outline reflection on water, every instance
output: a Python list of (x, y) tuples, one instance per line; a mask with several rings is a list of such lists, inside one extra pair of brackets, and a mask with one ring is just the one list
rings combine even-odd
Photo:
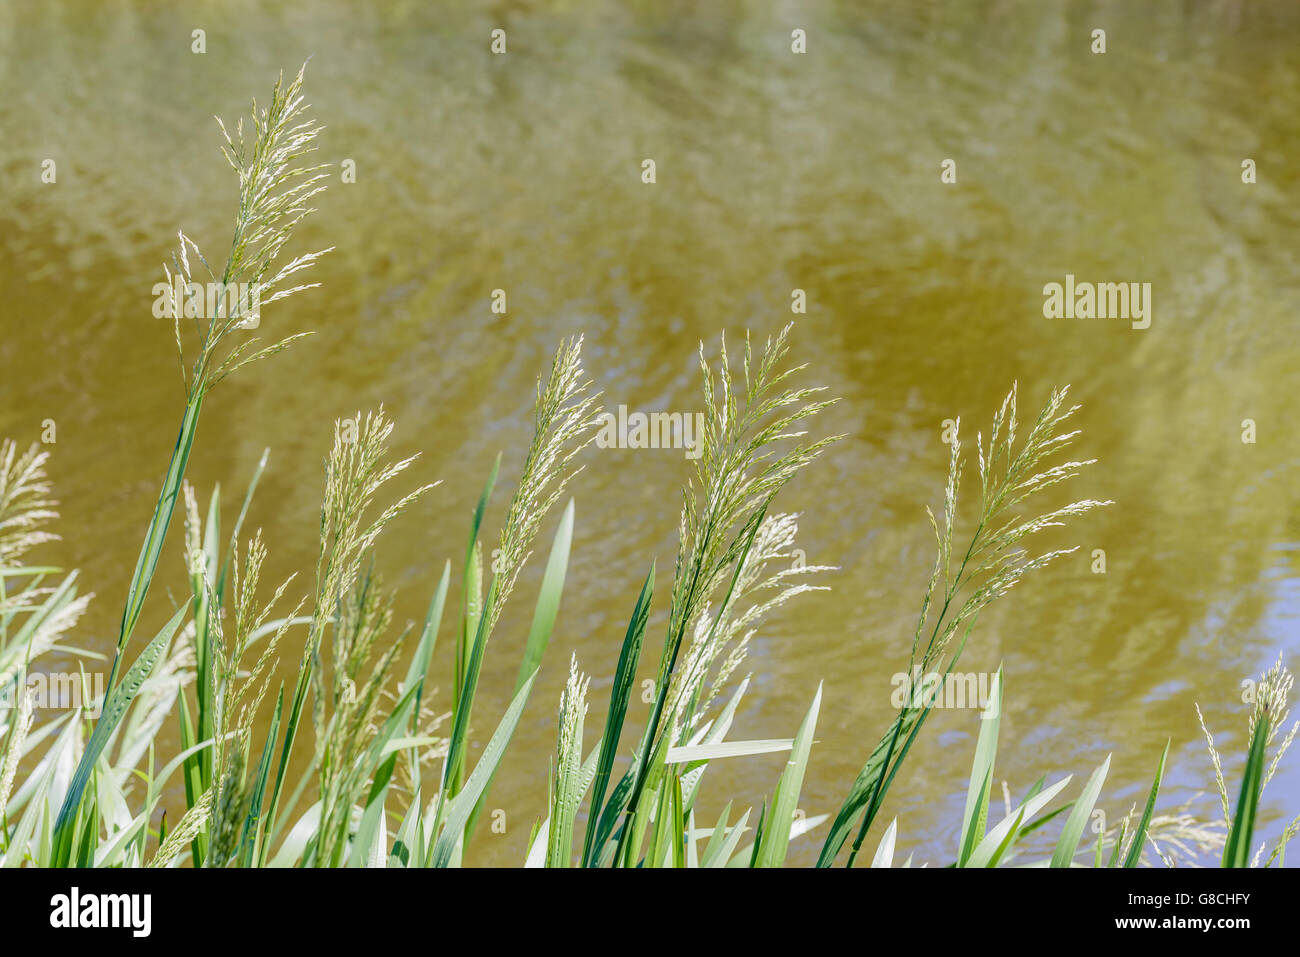
[[(380, 559), (404, 617), (419, 618), (442, 561), (462, 549), (471, 504), (497, 450), (514, 473), (528, 441), (534, 382), (561, 336), (586, 333), (588, 366), (613, 408), (697, 409), (697, 342), (774, 330), (788, 318), (791, 288), (808, 291), (794, 351), (841, 402), (825, 427), (850, 435), (784, 494), (783, 508), (799, 510), (808, 562), (838, 565), (829, 595), (806, 596), (767, 626), (751, 651), (755, 682), (735, 728), (743, 738), (791, 735), (821, 678), (827, 687), (803, 808), (831, 812), (890, 716), (890, 676), (901, 669), (931, 554), (922, 505), (938, 503), (947, 459), (939, 423), (961, 413), (967, 432), (984, 425), (1013, 379), (1026, 407), (1040, 405), (1052, 385), (1073, 382), (1085, 452), (1101, 461), (1074, 491), (1118, 503), (1045, 544), (1083, 547), (985, 615), (962, 667), (1008, 674), (1000, 774), (1018, 794), (1044, 772), (1086, 773), (1116, 751), (1105, 802), (1112, 819), (1143, 794), (1166, 737), (1174, 738), (1170, 797), (1182, 800), (1212, 780), (1191, 705), (1198, 700), (1229, 751), (1244, 744), (1239, 681), (1300, 644), (1300, 518), (1294, 506), (1300, 451), (1294, 434), (1300, 169), (1300, 10), (1288, 3), (1030, 4), (704, 4), (491, 4), (472, 13), (419, 3), (317, 3), (208, 5), (183, 14), (166, 5), (57, 2), (0, 7), (1, 249), (0, 434), (35, 440), (44, 418), (57, 421), (56, 476), (67, 541), (46, 556), (80, 568), (99, 596), (85, 622), (86, 643), (107, 648), (181, 410), (170, 332), (150, 317), (151, 290), (179, 226), (210, 250), (221, 248), (234, 212), (234, 190), (210, 116), (236, 117), (277, 72), (313, 55), (307, 89), (325, 130), (322, 162), (356, 161), (357, 183), (332, 187), (298, 238), (301, 249), (337, 245), (315, 276), (325, 287), (266, 310), (264, 326), (317, 335), (223, 385), (208, 402), (190, 477), (204, 490), (221, 480), (231, 506), (265, 445), (274, 450), (252, 514), (270, 540), (269, 577), (310, 566), (330, 420), (382, 401), (398, 421), (399, 451), (424, 450), (416, 478), (444, 483), (385, 540)], [(515, 863), (542, 807), (563, 664), (576, 648), (602, 702), (639, 581), (653, 556), (670, 568), (685, 461), (680, 453), (598, 449), (576, 484), (578, 529), (560, 629), (492, 801), (507, 811), (508, 833), (479, 838), (473, 861)], [(953, 850), (978, 720), (968, 711), (937, 713), (892, 796), (903, 852), (941, 864)], [(1143, 332), (1109, 319), (1044, 319), (1042, 286), (1071, 274), (1081, 281), (1152, 283), (1153, 323)], [(482, 715), (505, 706), (540, 572), (533, 568), (484, 668)], [(712, 771), (703, 816), (729, 796), (758, 803), (780, 773), (780, 758), (739, 760)], [(1296, 762), (1269, 787), (1268, 833), (1300, 794)], [(185, 590), (176, 537), (152, 611)], [(487, 37), (506, 28), (510, 53), (491, 57)], [(57, 185), (39, 184), (41, 159), (57, 160)], [(789, 53), (794, 27), (808, 31), (808, 54)], [(1107, 29), (1107, 53), (1088, 52), (1093, 28)], [(490, 312), (494, 288), (508, 289), (508, 314)], [(189, 52), (194, 27), (207, 30), (207, 54)], [(657, 184), (639, 181), (645, 157), (657, 161)], [(1090, 573), (1092, 550), (1105, 549), (1107, 574)], [(1256, 161), (1258, 183), (1241, 183), (1242, 159)], [(954, 159), (957, 183), (940, 183), (942, 160)], [(1257, 443), (1242, 444), (1243, 419), (1255, 420)], [(651, 629), (661, 634), (666, 586)]]

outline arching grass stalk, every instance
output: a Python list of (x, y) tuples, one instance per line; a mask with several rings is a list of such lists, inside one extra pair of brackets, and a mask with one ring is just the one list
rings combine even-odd
[[(925, 674), (944, 666), (947, 649), (964, 625), (963, 638), (945, 663), (949, 673), (960, 656), (981, 609), (1010, 591), (1025, 575), (1076, 549), (1055, 550), (1033, 558), (1026, 556), (1023, 542), (1036, 531), (1064, 524), (1065, 519), (1111, 503), (1085, 499), (1032, 518), (1025, 518), (1016, 507), (1036, 494), (1075, 475), (1096, 460), (1074, 461), (1044, 468), (1045, 460), (1069, 446), (1079, 431), (1062, 432), (1060, 427), (1080, 406), (1065, 406), (1068, 387), (1053, 391), (1021, 447), (1015, 445), (1017, 426), (1017, 389), (1013, 386), (994, 418), (986, 457), (982, 434), (976, 437), (981, 488), (981, 506), (975, 529), (954, 574), (952, 570), (954, 528), (963, 468), (959, 435), (952, 439), (942, 530), (927, 508), (937, 545), (935, 564), (924, 595), (911, 647), (909, 674), (919, 667)], [(871, 753), (833, 823), (817, 864), (831, 867), (856, 827), (848, 863), (851, 867), (879, 811), (889, 787), (931, 710), (908, 696), (894, 722)], [(941, 603), (924, 647), (920, 644), (930, 620), (931, 607), (941, 576), (944, 584)]]
[[(574, 460), (596, 438), (598, 392), (593, 392), (582, 363), (582, 336), (560, 343), (545, 382), (539, 381), (534, 413), (534, 433), (501, 530), (485, 598), (481, 594), (483, 567), (479, 537), (483, 516), (498, 475), (499, 456), (475, 509), (467, 552), (459, 639), (455, 666), (452, 723), (433, 829), (442, 821), (448, 802), (457, 797), (466, 785), (469, 726), (484, 657), (497, 621), (531, 552), (543, 521), (581, 467)], [(537, 669), (550, 636), (562, 590), (573, 526), (573, 503), (569, 503), (557, 531), (515, 687), (516, 697)], [(463, 841), (469, 843), (494, 776), (489, 773), (475, 804), (465, 818)]]
[(700, 362), (704, 379), (705, 419), (702, 454), (696, 465), (696, 478), (685, 494), (669, 624), (658, 671), (655, 702), (627, 785), (617, 787), (606, 814), (624, 816), (615, 861), (625, 867), (634, 862), (651, 811), (640, 804), (649, 779), (664, 768), (667, 749), (674, 743), (664, 720), (684, 640), (714, 594), (726, 585), (718, 620), (727, 610), (741, 570), (772, 499), (787, 482), (839, 436), (799, 444), (777, 457), (773, 446), (807, 434), (798, 427), (832, 403), (807, 400), (824, 390), (818, 388), (790, 389), (784, 384), (805, 366), (779, 368), (788, 351), (789, 324), (768, 341), (756, 363), (746, 336), (741, 382), (733, 383), (724, 340), (717, 372), (707, 362), (701, 343)]
[[(314, 849), (328, 855), (342, 854), (333, 829), (344, 795), (353, 795), (358, 788), (356, 774), (364, 747), (362, 731), (374, 718), (378, 695), (392, 667), (396, 647), (365, 678), (360, 674), (378, 637), (389, 624), (387, 599), (370, 589), (370, 578), (364, 569), (376, 542), (387, 526), (434, 485), (423, 485), (383, 508), (378, 504), (379, 492), (413, 463), (416, 455), (393, 462), (388, 449), (394, 424), (381, 409), (334, 423), (333, 442), (326, 464), (326, 487), (321, 509), (315, 595), (310, 629), (301, 657), (265, 818), (268, 835), (274, 835), (279, 818), (282, 791), (308, 694), (313, 694), (311, 718), (316, 737), (314, 761), (322, 792), (322, 826), (331, 835)], [(326, 689), (321, 649), (328, 628), (333, 627), (334, 686)], [(262, 855), (270, 849), (264, 841)]]
[[(259, 349), (256, 336), (229, 344), (236, 330), (254, 328), (260, 323), (260, 307), (316, 284), (284, 287), (287, 279), (312, 265), (328, 249), (300, 256), (277, 268), (276, 263), (295, 226), (312, 210), (307, 203), (324, 188), (325, 166), (304, 167), (299, 160), (310, 151), (322, 127), (305, 119), (306, 105), (301, 92), (305, 65), (287, 86), (278, 80), (268, 106), (259, 113), (254, 100), (251, 127), (246, 136), (242, 118), (232, 138), (218, 119), (226, 143), (222, 150), (239, 177), (239, 205), (228, 257), (219, 279), (194, 241), (181, 232), (173, 263), (176, 273), (167, 268), (166, 313), (172, 320), (186, 398), (180, 430), (129, 586), (107, 684), (108, 697), (119, 691), (118, 679), (124, 653), (139, 620), (173, 515), (198, 427), (203, 401), (211, 388), (242, 366), (279, 351), (300, 336), (289, 336)], [(95, 755), (87, 751), (68, 791), (54, 831), (55, 864), (66, 864), (71, 854), (72, 829)], [(182, 320), (192, 320), (197, 353), (187, 373)], [(206, 294), (196, 280), (190, 253), (202, 264), (210, 280)], [(256, 292), (252, 302), (231, 293), (245, 283)], [(195, 639), (201, 655), (206, 651), (206, 623)], [(195, 620), (207, 623), (206, 613)]]
[[(250, 134), (240, 119), (233, 139), (218, 119), (226, 144), (222, 149), (239, 178), (239, 205), (229, 253), (219, 281), (195, 242), (182, 232), (172, 261), (177, 273), (167, 269), (167, 315), (171, 317), (187, 402), (176, 444), (128, 591), (109, 685), (112, 689), (122, 653), (135, 628), (158, 561), (194, 441), (204, 399), (211, 388), (240, 367), (277, 352), (308, 333), (290, 336), (257, 350), (258, 337), (246, 338), (226, 350), (221, 347), (240, 329), (258, 328), (261, 306), (319, 284), (281, 288), (289, 277), (309, 267), (329, 249), (300, 256), (271, 273), (295, 226), (312, 211), (306, 203), (324, 189), (325, 166), (303, 167), (297, 161), (315, 148), (313, 142), (323, 127), (303, 119), (307, 108), (301, 93), (305, 64), (287, 88), (278, 80), (268, 107), (259, 114), (254, 100)], [(185, 369), (186, 351), (182, 319), (192, 319), (198, 350), (190, 372)], [(217, 286), (216, 294), (202, 292), (190, 260), (191, 251)], [(239, 296), (228, 296), (228, 290), (246, 283), (257, 292), (256, 305)], [(207, 316), (199, 315), (209, 303), (218, 306)], [(184, 298), (177, 294), (178, 285), (186, 290)]]

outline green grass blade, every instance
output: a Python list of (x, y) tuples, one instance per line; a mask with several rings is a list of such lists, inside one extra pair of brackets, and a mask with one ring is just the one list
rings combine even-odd
[(599, 867), (608, 866), (613, 863), (616, 850), (614, 839), (620, 837), (620, 827), (627, 826), (619, 822), (626, 809), (631, 792), (635, 771), (635, 763), (640, 757), (634, 753), (633, 758), (634, 766), (628, 769), (620, 779), (600, 815), (590, 858), (586, 866), (591, 867)]
[[(230, 541), (237, 542), (253, 497), (260, 479), (269, 459), (270, 449), (265, 447), (251, 478), (236, 521), (232, 529)], [(223, 596), (225, 592), (225, 586), (232, 556), (228, 551), (217, 581), (216, 592), (219, 596)]]
[(669, 849), (671, 853), (671, 866), (677, 870), (686, 867), (685, 840), (685, 817), (683, 811), (683, 800), (680, 776), (672, 775), (669, 781), (669, 802), (670, 836)]
[[(409, 688), (426, 681), (429, 669), (435, 649), (449, 585), (450, 561), (444, 564), (443, 572), (429, 606), (420, 639), (402, 685), (403, 689)], [(414, 713), (418, 716), (423, 690), (417, 694)]]
[(258, 848), (263, 838), (262, 806), (268, 781), (274, 746), (278, 736), (284, 701), (284, 687), (281, 683), (272, 719), (259, 763), (251, 794), (248, 814), (243, 827), (239, 866), (250, 867), (259, 857)]
[[(637, 600), (622, 645), (610, 697), (610, 703), (601, 742), (582, 856), (583, 866), (589, 867), (602, 856), (604, 840), (611, 836), (616, 820), (624, 807), (618, 806), (608, 820), (608, 827), (598, 843), (597, 837), (608, 808), (602, 807), (636, 675), (655, 581), (655, 566), (653, 562)], [(630, 779), (622, 796), (630, 794)]]
[(792, 750), (795, 744), (795, 739), (756, 739), (745, 741), (732, 741), (680, 746), (669, 748), (665, 757), (665, 764), (677, 764), (731, 757), (758, 755)]
[(1005, 854), (1014, 843), (1021, 829), (1025, 816), (1025, 808), (1022, 807), (1005, 836), (998, 845), (987, 863), (987, 867), (996, 867)]
[[(1106, 865), (1107, 868), (1114, 868), (1118, 866), (1119, 862), (1120, 854), (1127, 836), (1127, 829), (1128, 825), (1127, 820), (1121, 821), (1120, 829), (1110, 856)], [(1139, 852), (1139, 861), (1140, 859), (1140, 850)]]
[(115, 687), (122, 654), (133, 632), (142, 609), (144, 600), (157, 568), (163, 544), (173, 513), (196, 432), (202, 404), (201, 391), (187, 403), (180, 430), (147, 533), (133, 573), (123, 614), (114, 658), (106, 687), (110, 693)]
[(892, 867), (897, 835), (897, 818), (893, 818), (878, 846), (871, 863), (870, 867), (887, 869)]
[(363, 867), (376, 856), (379, 843), (387, 838), (381, 831), (381, 824), (384, 814), (384, 807), (398, 754), (395, 750), (380, 765), (374, 776), (358, 828), (353, 840), (348, 867)]
[[(470, 718), (487, 641), (490, 616), (484, 613), (477, 616), (475, 634), (468, 656), (455, 709), (442, 782), (444, 793), (452, 797), (460, 790), (459, 786), (466, 757)], [(485, 607), (495, 599), (498, 581), (494, 578), (489, 588), (488, 597)]]
[(124, 676), (119, 686), (111, 692), (71, 780), (56, 822), (53, 838), (53, 866), (67, 866), (71, 858), (73, 830), (78, 820), (82, 797), (99, 757), (141, 686), (162, 657), (185, 616), (188, 609), (182, 606), (145, 649)]
[[(1133, 841), (1124, 862), (1124, 868), (1135, 868), (1139, 861), (1162, 781), (1171, 741), (1168, 740), (1162, 753), (1143, 814), (1134, 833)], [(1119, 847), (1121, 842), (1117, 842), (1116, 851)]]
[[(570, 552), (574, 521), (574, 503), (571, 498), (564, 512), (554, 537), (526, 644), (523, 660), (514, 689), (516, 693), (527, 678), (538, 670), (558, 614)], [(467, 825), (467, 836), (472, 835), (494, 781), (490, 779)]]
[(445, 867), (449, 865), (461, 844), (466, 823), (484, 788), (500, 762), (517, 725), (536, 677), (530, 676), (507, 709), (464, 787), (447, 807), (444, 826), (435, 841), (429, 863), (434, 867)]
[[(193, 808), (205, 790), (202, 781), (202, 772), (197, 751), (192, 750), (198, 740), (194, 729), (188, 701), (183, 688), (177, 695), (178, 712), (180, 727), (181, 748), (183, 752), (189, 752), (182, 777), (186, 794), (186, 809)], [(206, 855), (206, 836), (200, 832), (191, 843), (191, 855), (194, 867), (200, 867)]]
[(1072, 864), (1085, 827), (1099, 796), (1110, 766), (1111, 756), (1108, 754), (1103, 764), (1094, 771), (1069, 816), (1051, 859), (1050, 866), (1054, 868), (1068, 868)]
[(1038, 813), (1068, 785), (1072, 778), (1068, 776), (1046, 790), (1031, 789), (1031, 793), (1019, 807), (990, 830), (973, 851), (963, 866), (973, 868), (993, 867), (1016, 841), (1034, 828), (1031, 823)]
[(708, 867), (716, 855), (726, 833), (727, 824), (733, 801), (728, 801), (713, 828), (700, 856), (699, 867)]
[(483, 518), (497, 479), (501, 462), (501, 454), (498, 452), (488, 478), (482, 490), (473, 513), (466, 562), (467, 567), (473, 553), (475, 544), (478, 540)]
[(815, 697), (795, 738), (792, 753), (775, 791), (768, 824), (757, 847), (754, 867), (779, 867), (783, 865), (787, 853), (791, 829), (809, 758), (822, 698), (822, 685), (819, 684)]
[(753, 809), (747, 809), (734, 826), (729, 829), (716, 850), (711, 853), (707, 852), (700, 866), (708, 868), (721, 868), (728, 867), (740, 842), (747, 830), (746, 825)]
[(411, 798), (406, 812), (399, 826), (388, 861), (388, 867), (407, 868), (419, 867), (423, 864), (413, 855), (421, 846), (420, 832), (421, 814), (422, 810), (421, 789), (417, 786)]
[(482, 611), (481, 597), (482, 567), (478, 544), (483, 518), (497, 480), (502, 456), (498, 453), (472, 515), (471, 525), (463, 571), (462, 607), (459, 638), (457, 644), (455, 679), (453, 689), (454, 703), (459, 703), (472, 640), (478, 630), (478, 618)]
[(1226, 868), (1243, 868), (1249, 866), (1249, 857), (1260, 792), (1264, 775), (1269, 724), (1269, 716), (1265, 714), (1258, 718), (1253, 733), (1234, 819), (1225, 843), (1222, 866)]
[(656, 796), (654, 822), (650, 832), (650, 839), (646, 853), (644, 866), (648, 868), (659, 868), (669, 855), (668, 846), (671, 828), (673, 824), (670, 803), (675, 777), (669, 777), (659, 789)]
[(526, 643), (525, 651), (514, 689), (516, 693), (526, 679), (539, 668), (557, 617), (570, 553), (574, 523), (574, 502), (571, 498), (565, 509), (554, 537)]
[(973, 762), (964, 812), (958, 866), (964, 867), (976, 846), (984, 839), (1002, 709), (1002, 670), (1000, 667), (990, 689), (989, 706), (981, 716), (981, 726)]

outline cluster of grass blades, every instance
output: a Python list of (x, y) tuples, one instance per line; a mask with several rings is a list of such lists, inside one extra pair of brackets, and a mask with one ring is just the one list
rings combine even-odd
[[(469, 748), (480, 677), (506, 605), (597, 429), (596, 400), (581, 364), (582, 339), (563, 342), (537, 394), (534, 434), (488, 564), (484, 520), (498, 483), (499, 457), (474, 508), (463, 559), (458, 558), (460, 608), (446, 615), (454, 565), (446, 560), (420, 628), (393, 628), (393, 593), (371, 569), (383, 531), (433, 486), (389, 493), (413, 461), (390, 456), (393, 423), (381, 409), (334, 422), (311, 593), (293, 603), (296, 578), (263, 588), (266, 542), (243, 529), (267, 456), (258, 464), (227, 535), (219, 487), (204, 510), (184, 475), (205, 397), (214, 385), (246, 362), (280, 351), (297, 335), (258, 349), (239, 310), (188, 327), (182, 302), (171, 303), (186, 395), (181, 429), (131, 580), (115, 645), (108, 659), (69, 643), (90, 596), (78, 594), (76, 573), (24, 563), (29, 550), (53, 537), (44, 527), (55, 515), (42, 452), (0, 445), (0, 688), (16, 705), (0, 710), (0, 861), (6, 866), (443, 867), (460, 865), (529, 698), (558, 617), (576, 520), (573, 500), (560, 509), (510, 700), (476, 759)], [(750, 641), (769, 613), (818, 586), (819, 567), (794, 562), (797, 518), (773, 510), (776, 494), (839, 437), (808, 438), (807, 427), (832, 403), (792, 383), (787, 326), (756, 349), (747, 336), (738, 362), (724, 343), (713, 362), (700, 349), (706, 428), (681, 513), (680, 537), (648, 714), (630, 714), (657, 578), (652, 562), (632, 605), (597, 741), (587, 740), (590, 680), (574, 656), (562, 695), (546, 816), (531, 833), (525, 865), (557, 867), (780, 867), (794, 841), (827, 823), (817, 864), (853, 866), (933, 705), (909, 699), (874, 747), (836, 814), (797, 813), (823, 703), (820, 686), (791, 738), (754, 740), (728, 737), (751, 680), (742, 671)], [(1021, 442), (1014, 387), (976, 446), (981, 498), (969, 537), (959, 537), (963, 447), (953, 439), (942, 521), (931, 515), (937, 554), (911, 643), (908, 671), (952, 673), (982, 609), (1064, 551), (1027, 554), (1032, 535), (1108, 503), (1086, 499), (1042, 512), (1031, 508), (1042, 491), (1074, 477), (1091, 462), (1047, 463), (1073, 441), (1065, 390), (1054, 392)], [(284, 285), (321, 253), (279, 259), (322, 182), (321, 168), (301, 164), (320, 128), (305, 118), (301, 72), (225, 144), (239, 181), (239, 211), (227, 261), (218, 274), (184, 233), (173, 266), (184, 283), (194, 282), (193, 258), (215, 282), (261, 284), (263, 305), (308, 287)], [(1048, 823), (1065, 818), (1047, 866), (1135, 866), (1187, 822), (1155, 813), (1167, 746), (1142, 813), (1099, 835), (1091, 853), (1082, 841), (1109, 769), (1109, 756), (1072, 803), (1049, 808), (1070, 782), (1039, 783), (988, 828), (1002, 697), (1000, 672), (979, 733), (954, 867), (999, 866), (1024, 856)], [(1267, 751), (1284, 716), (1292, 679), (1280, 663), (1262, 681), (1242, 788), (1233, 815), (1212, 738), (1210, 744), (1226, 821), (1223, 865), (1246, 866), (1261, 793), (1295, 734), (1294, 726), (1266, 767)], [(728, 804), (713, 822), (696, 820), (697, 801), (709, 766), (774, 752), (789, 755), (769, 797), (756, 809)], [(99, 697), (84, 674), (78, 685), (86, 703), (38, 726), (24, 679), (37, 657), (57, 652), (108, 664), (107, 686)], [(184, 564), (191, 593), (147, 643), (134, 639), (178, 500), (184, 502)], [(450, 712), (433, 709), (431, 677), (439, 636), (451, 616)], [(272, 682), (289, 635), (302, 638), (292, 685)], [(871, 866), (892, 866), (899, 837), (895, 819), (877, 840)], [(160, 810), (164, 790), (182, 784), (186, 807), (171, 827)], [(162, 760), (154, 743), (171, 720), (179, 730), (179, 752)], [(1280, 863), (1297, 818), (1267, 861)]]
[[(987, 825), (1001, 711), (1002, 673), (997, 673), (978, 739), (970, 778), (959, 850), (954, 867), (991, 867), (1012, 861), (1021, 852), (1025, 838), (1058, 816), (1069, 812), (1050, 857), (1020, 865), (1034, 867), (1136, 867), (1147, 861), (1148, 850), (1169, 867), (1222, 846), (1221, 868), (1258, 867), (1268, 844), (1260, 843), (1252, 860), (1249, 855), (1261, 794), (1298, 731), (1295, 724), (1275, 748), (1270, 762), (1268, 749), (1287, 716), (1292, 677), (1280, 660), (1259, 679), (1257, 698), (1248, 724), (1249, 744), (1235, 811), (1229, 812), (1229, 796), (1211, 734), (1205, 731), (1216, 774), (1224, 818), (1224, 829), (1208, 828), (1185, 816), (1156, 815), (1155, 811), (1169, 753), (1169, 742), (1161, 755), (1149, 793), (1140, 815), (1135, 807), (1110, 831), (1102, 823), (1092, 827), (1098, 838), (1090, 851), (1082, 839), (1093, 816), (1110, 766), (1110, 754), (1090, 776), (1077, 799), (1043, 813), (1070, 782), (1069, 776), (1045, 788), (1045, 778), (1037, 781), (1018, 805), (1007, 804), (1006, 816), (990, 830)], [(1286, 845), (1300, 828), (1300, 817), (1287, 826), (1263, 866), (1283, 865)], [(873, 865), (880, 866), (892, 853), (896, 822), (892, 822)]]

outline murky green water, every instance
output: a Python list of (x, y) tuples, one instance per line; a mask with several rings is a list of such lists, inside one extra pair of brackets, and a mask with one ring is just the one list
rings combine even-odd
[[(1082, 548), (984, 616), (962, 668), (1007, 671), (1000, 774), (1018, 794), (1045, 772), (1086, 773), (1115, 751), (1103, 806), (1112, 817), (1142, 798), (1165, 738), (1173, 737), (1169, 802), (1213, 784), (1192, 708), (1197, 700), (1230, 751), (1245, 744), (1238, 682), (1300, 645), (1300, 441), (1295, 437), (1300, 160), (1300, 9), (1289, 3), (612, 4), (345, 3), (277, 4), (4, 3), (0, 8), (0, 303), (0, 434), (35, 441), (45, 418), (58, 423), (54, 462), (65, 540), (44, 556), (78, 568), (96, 593), (82, 643), (107, 648), (179, 420), (182, 398), (169, 330), (151, 317), (152, 288), (179, 227), (213, 253), (227, 244), (235, 194), (211, 115), (233, 117), (310, 54), (307, 93), (325, 124), (321, 161), (356, 160), (357, 183), (333, 186), (299, 236), (298, 249), (337, 245), (315, 276), (324, 287), (266, 310), (264, 327), (318, 335), (223, 385), (208, 401), (189, 477), (205, 490), (222, 480), (232, 509), (264, 446), (274, 450), (250, 520), (266, 529), (273, 577), (311, 567), (331, 419), (383, 402), (398, 421), (398, 451), (424, 451), (412, 481), (444, 481), (383, 543), (379, 563), (401, 592), (398, 619), (420, 617), (444, 558), (460, 555), (476, 491), (499, 449), (515, 475), (529, 436), (534, 384), (561, 336), (586, 333), (588, 367), (611, 404), (651, 410), (698, 409), (697, 342), (780, 328), (796, 286), (809, 294), (794, 342), (813, 379), (844, 398), (825, 426), (850, 435), (785, 493), (781, 507), (800, 511), (808, 562), (838, 565), (830, 594), (806, 597), (766, 626), (752, 650), (753, 686), (733, 732), (742, 738), (792, 735), (820, 679), (826, 693), (803, 808), (832, 812), (891, 715), (890, 677), (902, 668), (932, 549), (922, 506), (939, 505), (947, 455), (939, 425), (960, 413), (967, 430), (983, 427), (1013, 379), (1026, 407), (1040, 405), (1052, 384), (1074, 383), (1085, 452), (1102, 460), (1073, 490), (1118, 503), (1045, 544)], [(670, 569), (686, 460), (676, 451), (593, 451), (578, 482), (575, 551), (556, 638), (491, 803), (507, 811), (505, 835), (481, 834), (471, 862), (521, 862), (529, 827), (543, 811), (555, 708), (571, 649), (591, 672), (598, 721), (635, 591), (652, 557)], [(903, 851), (940, 864), (953, 852), (978, 720), (970, 710), (937, 713), (891, 797)], [(1043, 284), (1076, 279), (1152, 283), (1152, 324), (1043, 318)], [(486, 663), (478, 715), (501, 710), (512, 687), (539, 571), (531, 568)], [(763, 800), (783, 763), (773, 756), (715, 767), (703, 806)], [(1300, 755), (1265, 795), (1268, 834), (1300, 803)], [(146, 627), (186, 590), (176, 534)], [(450, 642), (439, 648), (440, 702), (448, 700)], [(489, 32), (506, 28), (509, 54), (489, 55)], [(492, 289), (508, 290), (508, 314), (491, 314)], [(1107, 30), (1107, 53), (1089, 53), (1092, 29)], [(808, 53), (790, 53), (792, 29), (807, 30)], [(57, 160), (57, 184), (39, 182), (44, 158)], [(1089, 553), (1105, 549), (1107, 574), (1091, 574)], [(189, 52), (194, 28), (206, 30), (207, 54)], [(940, 162), (955, 159), (957, 183), (940, 183)], [(640, 182), (645, 157), (657, 161), (657, 184)], [(1255, 160), (1259, 182), (1242, 184), (1242, 159)], [(662, 635), (666, 585), (650, 629)]]

